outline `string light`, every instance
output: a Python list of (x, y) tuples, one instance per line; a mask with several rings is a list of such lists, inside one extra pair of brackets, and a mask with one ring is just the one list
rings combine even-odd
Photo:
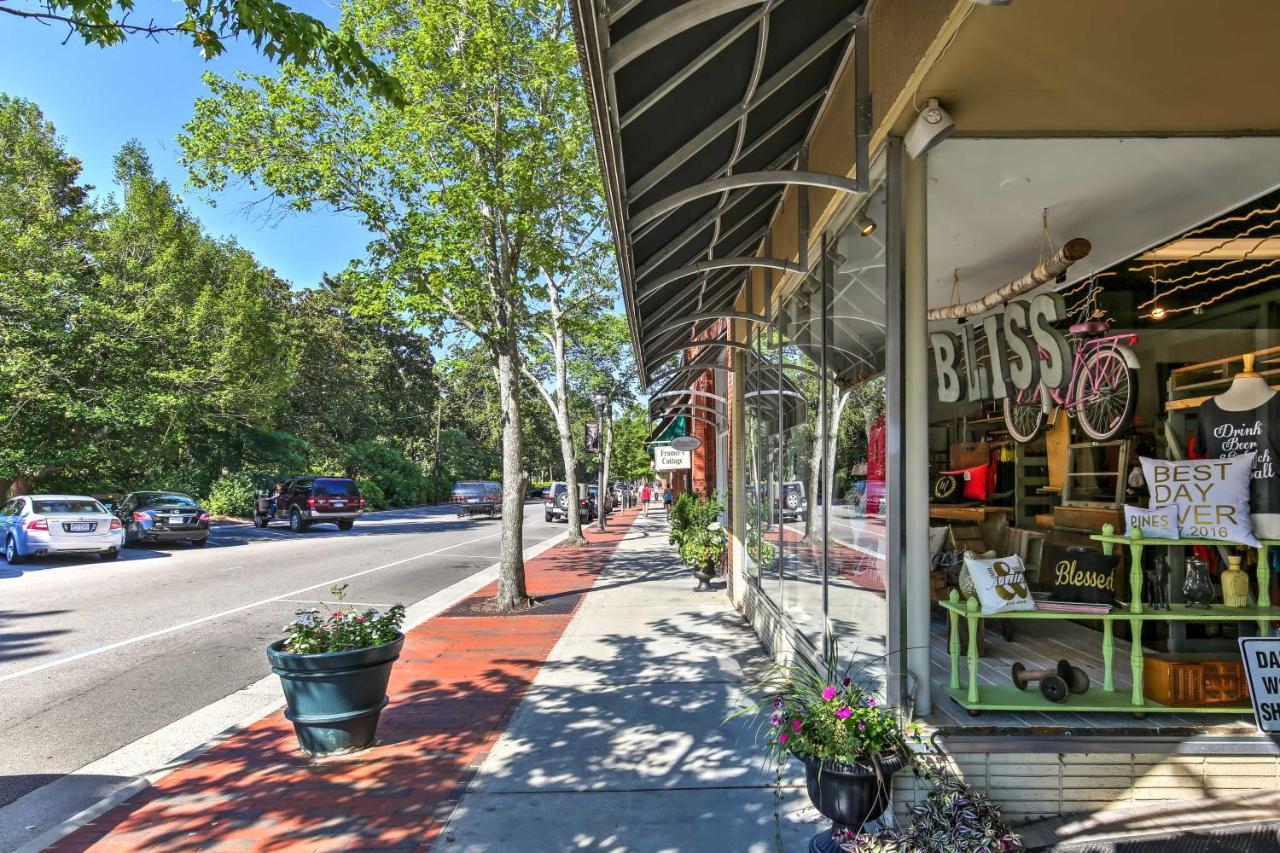
[[(1260, 229), (1264, 230), (1276, 227), (1278, 221), (1272, 221), (1255, 225), (1238, 234), (1221, 239), (1207, 246), (1194, 254), (1186, 258), (1167, 261), (1151, 261), (1144, 267), (1134, 268), (1140, 270), (1172, 266), (1193, 261), (1221, 248), (1230, 242), (1248, 237)], [(1241, 258), (1247, 258), (1264, 244), (1260, 241), (1257, 246), (1245, 253)], [(1184, 239), (1197, 232), (1190, 232), (1177, 239)], [(1177, 243), (1176, 239), (1170, 243)], [(1268, 211), (1273, 213), (1278, 211)]]
[[(1216, 281), (1223, 281), (1258, 272), (1280, 264), (1280, 258), (1223, 275), (1202, 277), (1190, 276), (1185, 276), (1175, 280), (1185, 281), (1189, 278), (1196, 279), (1189, 283), (1166, 289), (1165, 296)], [(1157, 302), (1154, 295), (1153, 298), (1136, 306), (1140, 310)], [(1166, 284), (1174, 280), (1168, 280)]]
[(1167, 310), (1162, 306), (1158, 304), (1158, 272), (1152, 279), (1152, 298), (1148, 304), (1155, 303), (1150, 313), (1150, 318), (1156, 321), (1164, 320), (1168, 315)]
[(1162, 309), (1163, 317), (1154, 317), (1154, 310), (1144, 315), (1139, 315), (1145, 319), (1153, 319), (1157, 320), (1185, 312), (1198, 312), (1222, 300), (1235, 293), (1275, 280), (1280, 280), (1280, 272), (1234, 287), (1194, 305), (1168, 309)]

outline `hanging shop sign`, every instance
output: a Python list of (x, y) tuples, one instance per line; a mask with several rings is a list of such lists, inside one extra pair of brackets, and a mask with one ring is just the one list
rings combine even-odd
[(1242, 656), (1257, 725), (1261, 732), (1272, 734), (1280, 733), (1280, 638), (1270, 637), (1241, 637), (1238, 641)]
[(699, 449), (702, 443), (700, 439), (694, 436), (679, 436), (671, 440), (670, 446), (676, 450), (685, 451), (693, 451)]
[[(1025, 391), (1039, 384), (1058, 390), (1072, 379), (1073, 352), (1068, 336), (1052, 325), (1068, 316), (1065, 303), (1060, 295), (1052, 293), (1006, 303), (1002, 310), (987, 315), (978, 322), (961, 324), (959, 334), (949, 331), (937, 331), (930, 334), (937, 380), (937, 394), (939, 402), (954, 403), (965, 397), (972, 402), (1005, 398), (1016, 391)], [(991, 355), (985, 364), (978, 362), (979, 334), (984, 339), (985, 351)]]
[(686, 469), (691, 467), (691, 456), (688, 450), (680, 450), (672, 446), (656, 446), (655, 450), (654, 467), (656, 471), (668, 471)]

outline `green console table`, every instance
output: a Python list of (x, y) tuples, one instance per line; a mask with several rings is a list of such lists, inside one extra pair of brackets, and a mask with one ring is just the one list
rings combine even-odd
[[(1108, 524), (1102, 534), (1090, 536), (1103, 545), (1104, 553), (1111, 554), (1117, 544), (1130, 548), (1130, 580), (1131, 600), (1125, 609), (1119, 606), (1104, 614), (1065, 613), (1045, 611), (1000, 612), (998, 618), (1019, 621), (1046, 622), (1069, 620), (1093, 620), (1102, 622), (1103, 684), (1062, 703), (1053, 703), (1033, 690), (1023, 691), (1012, 685), (979, 685), (977, 676), (980, 662), (978, 636), (980, 621), (984, 618), (978, 600), (972, 597), (962, 602), (958, 590), (952, 590), (948, 599), (938, 602), (949, 618), (950, 681), (946, 692), (973, 716), (983, 710), (1012, 711), (1128, 712), (1141, 715), (1151, 712), (1252, 714), (1251, 706), (1171, 706), (1145, 699), (1143, 687), (1143, 651), (1140, 638), (1143, 621), (1233, 622), (1256, 621), (1260, 634), (1267, 635), (1272, 624), (1280, 622), (1280, 607), (1266, 606), (1231, 608), (1218, 604), (1205, 609), (1174, 603), (1169, 611), (1144, 609), (1141, 599), (1142, 589), (1141, 555), (1144, 547), (1165, 546), (1218, 546), (1231, 543), (1200, 539), (1146, 539), (1117, 535)], [(1116, 690), (1114, 682), (1114, 624), (1120, 621), (1129, 622), (1131, 638), (1130, 666), (1133, 684), (1128, 696)], [(1260, 549), (1257, 580), (1267, 602), (1270, 583), (1269, 552), (1280, 540), (1264, 540)], [(963, 618), (968, 634), (967, 683), (961, 684), (961, 622)]]

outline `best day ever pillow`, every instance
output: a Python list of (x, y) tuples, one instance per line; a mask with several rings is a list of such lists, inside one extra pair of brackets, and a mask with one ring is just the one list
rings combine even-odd
[(1141, 466), (1151, 495), (1151, 506), (1177, 506), (1179, 535), (1183, 538), (1199, 538), (1235, 542), (1255, 547), (1260, 545), (1253, 532), (1249, 498), (1254, 453), (1224, 458), (1170, 461), (1140, 457)]

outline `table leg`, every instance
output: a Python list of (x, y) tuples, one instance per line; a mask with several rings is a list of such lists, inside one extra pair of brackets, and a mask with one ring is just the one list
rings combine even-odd
[(1143, 545), (1134, 543), (1130, 545), (1129, 554), (1130, 564), (1129, 568), (1130, 588), (1130, 612), (1135, 613), (1143, 613), (1142, 598), (1143, 575), (1142, 568)]
[(961, 647), (959, 621), (959, 615), (953, 611), (948, 611), (950, 627), (949, 649), (950, 667), (950, 688), (957, 691), (960, 687), (960, 661)]
[[(1270, 545), (1262, 544), (1260, 551), (1257, 572), (1258, 592), (1257, 603), (1259, 607), (1267, 608), (1271, 605), (1270, 590)], [(1258, 623), (1261, 635), (1266, 636), (1270, 633), (1270, 620), (1260, 619)]]
[(1103, 636), (1102, 647), (1103, 651), (1104, 673), (1103, 688), (1105, 692), (1115, 692), (1113, 675), (1114, 641), (1114, 629), (1111, 619), (1104, 619), (1103, 624)]
[(1131, 631), (1131, 670), (1133, 681), (1131, 701), (1134, 706), (1144, 706), (1143, 687), (1143, 656), (1141, 636), (1142, 632), (1142, 620), (1138, 618), (1133, 618), (1129, 620)]
[(980, 620), (977, 612), (976, 599), (970, 598), (968, 612), (966, 616), (969, 640), (967, 661), (968, 667), (968, 702), (975, 704), (979, 701), (978, 683), (979, 654), (978, 649)]

